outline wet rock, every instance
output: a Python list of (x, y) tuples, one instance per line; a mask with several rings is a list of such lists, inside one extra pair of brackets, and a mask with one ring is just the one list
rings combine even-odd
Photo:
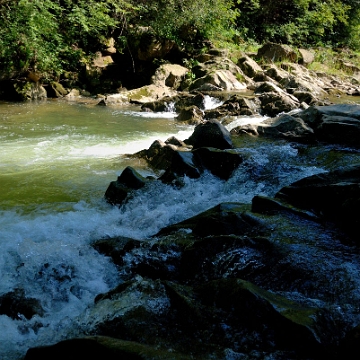
[(177, 121), (189, 123), (187, 124), (191, 125), (195, 125), (201, 123), (203, 120), (203, 113), (197, 106), (193, 105), (192, 106), (186, 107), (180, 111), (180, 114), (175, 118)]
[(105, 193), (105, 198), (110, 204), (114, 205), (118, 205), (122, 204), (129, 194), (134, 190), (140, 189), (145, 185), (148, 180), (146, 179), (134, 169), (128, 165), (123, 171), (116, 181), (111, 182)]
[(171, 165), (174, 154), (178, 151), (189, 151), (191, 147), (183, 142), (175, 138), (167, 140), (163, 142), (159, 140), (154, 141), (151, 145), (148, 150), (143, 150), (136, 154), (136, 156), (143, 158), (155, 169), (162, 170), (166, 170)]
[(313, 129), (308, 126), (303, 120), (286, 114), (274, 118), (266, 119), (260, 124), (245, 125), (233, 129), (231, 132), (233, 134), (241, 135), (246, 133), (250, 135), (261, 136), (286, 139), (290, 141), (309, 142), (314, 142), (315, 138)]
[(360, 166), (356, 165), (343, 169), (322, 174), (315, 175), (298, 181), (288, 186), (281, 189), (276, 195), (276, 197), (292, 205), (312, 212), (320, 218), (332, 221), (340, 226), (356, 240), (358, 246), (357, 232), (359, 224), (360, 214)]
[(239, 153), (234, 150), (221, 150), (213, 148), (203, 147), (197, 149), (193, 151), (193, 153), (197, 159), (197, 162), (200, 163), (203, 168), (207, 169), (214, 175), (219, 177), (220, 179), (227, 180), (230, 178), (234, 170), (240, 165), (242, 161), (242, 157)]
[(256, 99), (252, 99), (246, 98), (236, 94), (237, 95), (233, 95), (220, 106), (214, 109), (205, 111), (205, 118), (208, 119), (219, 118), (229, 116), (249, 116), (257, 114), (259, 109), (259, 105)]
[(159, 179), (165, 183), (171, 183), (176, 180), (180, 177), (186, 176), (190, 178), (199, 178), (203, 170), (199, 168), (194, 157), (193, 153), (189, 152), (175, 151), (173, 154), (170, 165), (165, 172)]
[(321, 345), (318, 341), (316, 336), (310, 329), (314, 322), (313, 318), (318, 310), (315, 309), (305, 308), (280, 296), (275, 295), (260, 288), (249, 282), (239, 279), (221, 279), (201, 285), (197, 288), (200, 298), (205, 304), (214, 306), (223, 310), (225, 316), (223, 320), (229, 327), (232, 331), (246, 328), (247, 333), (251, 332), (255, 335), (257, 333), (262, 337), (262, 349), (270, 350), (272, 347), (290, 350), (296, 350), (298, 355), (316, 357), (320, 355), (323, 350)]
[(185, 360), (190, 358), (188, 357), (165, 349), (161, 350), (156, 347), (148, 346), (140, 343), (102, 336), (89, 337), (66, 340), (58, 343), (54, 345), (34, 348), (28, 350), (24, 360), (46, 360), (50, 358), (65, 358), (69, 360), (75, 360), (85, 358), (90, 360), (105, 359), (109, 360), (128, 359), (140, 360), (163, 359)]
[(117, 265), (124, 265), (123, 256), (130, 251), (136, 248), (139, 248), (141, 244), (141, 241), (125, 237), (115, 237), (117, 238), (105, 239), (99, 240), (92, 244), (93, 248), (103, 255), (111, 257), (112, 261)]
[(259, 235), (266, 230), (262, 223), (248, 213), (249, 207), (238, 203), (222, 203), (196, 216), (173, 225), (163, 228), (157, 235), (166, 235), (184, 229), (191, 230), (192, 234), (199, 237), (204, 237), (212, 235), (229, 235), (233, 234), (238, 235), (249, 235), (255, 233)]
[(41, 305), (40, 301), (34, 298), (30, 298), (26, 297), (24, 289), (15, 289), (15, 290), (0, 296), (0, 315), (6, 315), (15, 320), (19, 320), (23, 317), (29, 320), (36, 315), (43, 316), (45, 312)]
[(193, 134), (184, 142), (193, 146), (193, 150), (202, 147), (213, 147), (219, 149), (230, 149), (234, 147), (231, 140), (230, 133), (225, 127), (215, 120), (210, 120), (196, 126), (193, 133)]

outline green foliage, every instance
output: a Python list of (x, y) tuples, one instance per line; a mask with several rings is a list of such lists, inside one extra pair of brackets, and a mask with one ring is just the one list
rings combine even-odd
[(85, 56), (83, 49), (89, 55), (114, 29), (123, 28), (126, 14), (137, 9), (125, 0), (74, 0), (0, 0), (0, 52), (0, 71), (11, 76), (13, 72), (19, 74), (28, 70), (37, 70), (50, 77), (57, 77), (64, 69), (75, 70), (79, 63), (79, 59)]
[(140, 7), (139, 17), (136, 21), (138, 25), (149, 26), (157, 37), (173, 40), (179, 44), (190, 43), (198, 40), (215, 38), (229, 30), (234, 22), (237, 12), (233, 7), (233, 0), (160, 0), (150, 1), (143, 0), (137, 2)]
[(238, 0), (237, 7), (240, 13), (237, 22), (238, 29), (244, 38), (249, 39), (249, 38), (261, 43), (269, 41), (305, 46), (331, 45), (340, 46), (346, 45), (359, 46), (359, 41), (358, 30), (360, 22), (359, 14), (359, 1), (355, 0), (342, 1), (338, 0), (276, 0), (272, 1), (260, 0)]

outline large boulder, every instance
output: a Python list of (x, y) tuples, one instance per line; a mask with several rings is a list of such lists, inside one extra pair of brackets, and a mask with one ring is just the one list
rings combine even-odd
[(319, 174), (300, 180), (288, 186), (281, 189), (276, 195), (276, 197), (296, 207), (310, 211), (321, 219), (329, 220), (338, 224), (355, 239), (358, 245), (360, 245), (358, 236), (358, 232), (360, 215), (360, 165), (347, 167), (343, 169), (327, 173)]
[(185, 78), (186, 75), (190, 70), (180, 65), (174, 64), (162, 64), (156, 71), (151, 79), (151, 83), (155, 85), (162, 86), (166, 86), (171, 88), (176, 89), (180, 88), (182, 82)]
[(239, 90), (243, 90), (247, 88), (246, 84), (241, 82), (228, 70), (217, 70), (211, 73), (210, 73), (205, 76), (194, 81), (191, 85), (189, 89), (192, 90), (205, 91), (224, 90), (228, 91)]
[(262, 73), (263, 69), (251, 58), (249, 56), (245, 55), (238, 60), (237, 64), (241, 69), (244, 73), (246, 75), (252, 78), (257, 74), (260, 73)]
[(302, 119), (293, 117), (292, 115), (284, 114), (274, 118), (270, 118), (265, 120), (259, 124), (253, 124), (245, 125), (232, 129), (231, 134), (241, 135), (246, 134), (258, 136), (263, 136), (273, 138), (282, 138), (290, 141), (309, 142), (313, 142), (315, 138), (313, 129), (307, 125)]
[(193, 105), (192, 106), (186, 107), (180, 111), (179, 115), (175, 118), (175, 120), (181, 122), (185, 122), (190, 125), (196, 125), (202, 122), (203, 120), (203, 113), (197, 106)]
[(287, 45), (271, 43), (269, 42), (264, 45), (260, 48), (259, 49), (257, 53), (257, 57), (265, 59), (267, 61), (273, 62), (277, 62), (281, 61), (288, 60), (292, 62), (297, 62), (298, 56), (296, 52), (289, 46)]
[(231, 138), (230, 133), (221, 123), (216, 120), (209, 120), (196, 126), (193, 133), (189, 138), (185, 140), (185, 143), (192, 145), (194, 149), (202, 147), (213, 147), (219, 149), (229, 149), (233, 148), (233, 146)]
[(193, 150), (193, 154), (196, 156), (198, 163), (200, 163), (202, 167), (210, 171), (214, 175), (224, 180), (228, 180), (241, 163), (243, 159), (241, 155), (235, 150), (221, 150), (213, 148), (203, 147)]
[(353, 105), (339, 104), (341, 105), (319, 106), (314, 106), (297, 114), (296, 116), (302, 119), (306, 124), (312, 128), (317, 139), (327, 143), (334, 143), (352, 146), (358, 148), (360, 144), (358, 140), (360, 135), (360, 105)]

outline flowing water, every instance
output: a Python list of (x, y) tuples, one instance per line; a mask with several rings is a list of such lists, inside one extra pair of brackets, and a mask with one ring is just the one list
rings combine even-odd
[[(36, 103), (0, 103), (0, 137), (1, 141), (0, 162), (0, 296), (16, 289), (24, 289), (26, 297), (40, 300), (45, 313), (42, 317), (37, 315), (28, 320), (21, 314), (15, 319), (0, 314), (0, 359), (20, 359), (29, 347), (53, 343), (78, 334), (77, 322), (97, 294), (107, 291), (120, 281), (117, 269), (109, 260), (96, 252), (90, 245), (95, 240), (106, 237), (125, 236), (145, 240), (165, 226), (183, 220), (224, 201), (236, 201), (249, 203), (255, 194), (273, 195), (278, 189), (298, 179), (325, 170), (315, 165), (303, 163), (295, 146), (284, 142), (251, 144), (241, 150), (247, 156), (244, 165), (226, 182), (207, 174), (197, 180), (185, 179), (185, 186), (180, 190), (159, 182), (137, 192), (136, 196), (123, 207), (112, 207), (104, 201), (103, 196), (110, 181), (114, 180), (128, 164), (137, 167), (137, 162), (122, 156), (148, 147), (156, 139), (164, 140), (173, 135), (184, 141), (192, 132), (194, 127), (179, 125), (174, 119), (175, 114), (170, 111), (159, 114), (140, 113), (138, 108), (115, 108), (58, 101), (48, 101)], [(255, 120), (247, 117), (234, 119), (228, 128)], [(139, 165), (139, 171), (146, 175), (152, 171)], [(208, 108), (216, 105), (209, 99)]]

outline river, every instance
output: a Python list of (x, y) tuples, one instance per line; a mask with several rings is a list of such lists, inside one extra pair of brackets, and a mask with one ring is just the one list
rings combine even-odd
[[(193, 127), (181, 125), (174, 120), (175, 115), (172, 111), (158, 114), (141, 113), (137, 107), (120, 108), (96, 106), (93, 102), (84, 103), (47, 100), (43, 102), (19, 103), (0, 103), (0, 137), (1, 141), (0, 164), (0, 277), (0, 296), (16, 289), (23, 289), (27, 297), (39, 299), (46, 314), (41, 317), (37, 315), (29, 320), (20, 314), (15, 320), (0, 314), (0, 358), (4, 360), (20, 359), (29, 347), (53, 343), (80, 334), (77, 323), (97, 294), (107, 291), (119, 282), (118, 271), (109, 260), (96, 252), (90, 245), (96, 239), (121, 235), (143, 240), (165, 226), (183, 220), (224, 201), (237, 201), (249, 203), (255, 194), (273, 195), (277, 190), (293, 181), (325, 170), (315, 164), (306, 164), (298, 155), (298, 149), (289, 143), (264, 143), (246, 148), (248, 165), (246, 173), (239, 171), (226, 183), (207, 173), (198, 180), (185, 179), (185, 185), (181, 190), (159, 183), (140, 192), (122, 208), (112, 207), (104, 201), (103, 197), (109, 182), (114, 180), (128, 164), (137, 168), (144, 175), (151, 175), (151, 170), (124, 156), (148, 147), (156, 139), (164, 140), (173, 135), (184, 141), (193, 131)], [(235, 119), (228, 125), (229, 129), (237, 124), (255, 121), (247, 117)], [(209, 99), (209, 107), (214, 106), (214, 99)]]

